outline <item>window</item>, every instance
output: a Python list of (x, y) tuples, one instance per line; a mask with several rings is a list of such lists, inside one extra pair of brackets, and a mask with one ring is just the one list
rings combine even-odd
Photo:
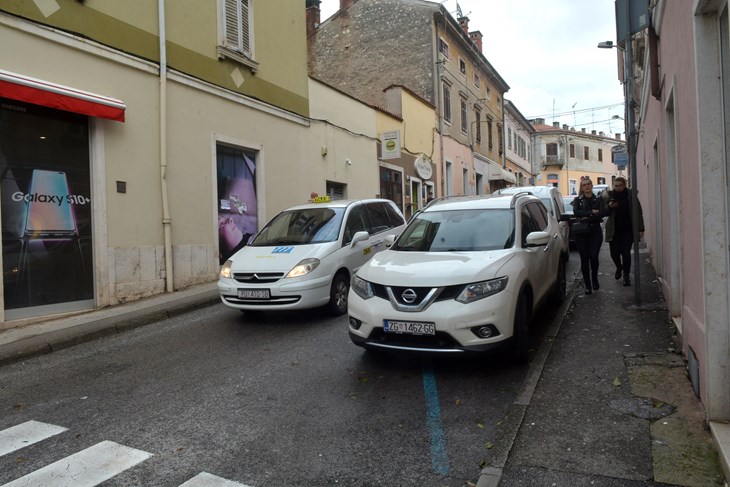
[(547, 143), (546, 146), (546, 155), (549, 156), (557, 156), (558, 154), (558, 144), (556, 143)]
[(460, 66), (460, 70), (461, 74), (465, 75), (466, 73), (466, 65), (464, 60), (460, 58), (459, 62)]
[(575, 158), (575, 144), (570, 144), (569, 148), (570, 152), (570, 156), (571, 158)]
[(486, 98), (491, 100), (491, 90), (489, 86), (487, 86), (486, 89)]
[(445, 121), (449, 123), (451, 122), (451, 116), (450, 93), (450, 88), (448, 84), (444, 83), (443, 86), (443, 116)]
[(468, 183), (469, 177), (468, 170), (467, 168), (463, 168), (462, 173), (462, 194), (467, 196), (468, 192)]
[(503, 131), (503, 127), (499, 124), (497, 125), (498, 139), (498, 152), (499, 154), (503, 154), (504, 150), (504, 144), (503, 137), (504, 139)]
[(601, 162), (603, 161), (603, 151), (600, 147), (598, 150), (598, 161)]
[(442, 39), (440, 37), (439, 42), (439, 51), (447, 58), (449, 58), (449, 47), (447, 43)]
[(585, 146), (584, 149), (584, 160), (589, 160), (590, 158), (590, 150), (588, 146)]
[(223, 24), (222, 28), (223, 32), (223, 50), (219, 46), (218, 53), (219, 56), (231, 58), (236, 60), (250, 67), (255, 70), (258, 64), (253, 61), (252, 23), (252, 17), (251, 0), (224, 0)]
[(478, 88), (480, 88), (481, 84), (481, 81), (479, 75), (475, 73), (474, 76), (474, 85)]
[(508, 148), (511, 149), (512, 149), (512, 131), (511, 127), (508, 127), (508, 133), (507, 138)]
[(460, 100), (460, 105), (461, 125), (461, 129), (462, 133), (466, 134), (468, 130), (467, 109), (467, 102), (465, 98), (461, 97)]
[(475, 110), (475, 122), (476, 128), (475, 130), (476, 134), (475, 136), (477, 143), (481, 143), (481, 113), (479, 110)]
[(346, 185), (344, 184), (330, 181), (326, 181), (326, 194), (333, 200), (338, 200), (345, 199), (346, 195)]
[(493, 138), (492, 123), (493, 121), (489, 116), (487, 120), (488, 134), (488, 145), (489, 149), (492, 149), (493, 145)]

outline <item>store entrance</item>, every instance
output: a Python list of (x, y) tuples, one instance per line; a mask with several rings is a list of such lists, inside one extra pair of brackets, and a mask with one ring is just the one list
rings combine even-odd
[(89, 117), (0, 98), (0, 174), (2, 205), (2, 237), (4, 319), (9, 320), (91, 308), (94, 304), (91, 215), (89, 142)]

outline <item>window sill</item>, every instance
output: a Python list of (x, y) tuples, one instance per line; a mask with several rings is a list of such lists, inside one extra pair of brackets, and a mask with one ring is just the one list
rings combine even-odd
[(222, 46), (217, 46), (216, 50), (218, 59), (229, 59), (237, 62), (247, 67), (254, 73), (258, 70), (259, 64), (244, 54), (236, 51), (234, 51)]

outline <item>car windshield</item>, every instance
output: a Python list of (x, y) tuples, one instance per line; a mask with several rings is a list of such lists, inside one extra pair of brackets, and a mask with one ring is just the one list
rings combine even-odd
[(511, 247), (514, 239), (514, 214), (512, 209), (471, 209), (467, 210), (428, 211), (417, 214), (411, 221), (393, 246), (392, 250), (405, 251), (421, 251), (440, 252), (497, 250)]
[(344, 214), (346, 208), (334, 208), (324, 207), (322, 208), (311, 208), (285, 211), (279, 214), (266, 225), (256, 237), (250, 245), (255, 246), (298, 245), (337, 241)]

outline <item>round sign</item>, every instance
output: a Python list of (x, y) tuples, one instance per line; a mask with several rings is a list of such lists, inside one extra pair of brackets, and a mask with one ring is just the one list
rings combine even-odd
[(427, 180), (431, 178), (433, 173), (431, 165), (430, 160), (425, 157), (421, 154), (414, 162), (414, 168), (419, 177)]

